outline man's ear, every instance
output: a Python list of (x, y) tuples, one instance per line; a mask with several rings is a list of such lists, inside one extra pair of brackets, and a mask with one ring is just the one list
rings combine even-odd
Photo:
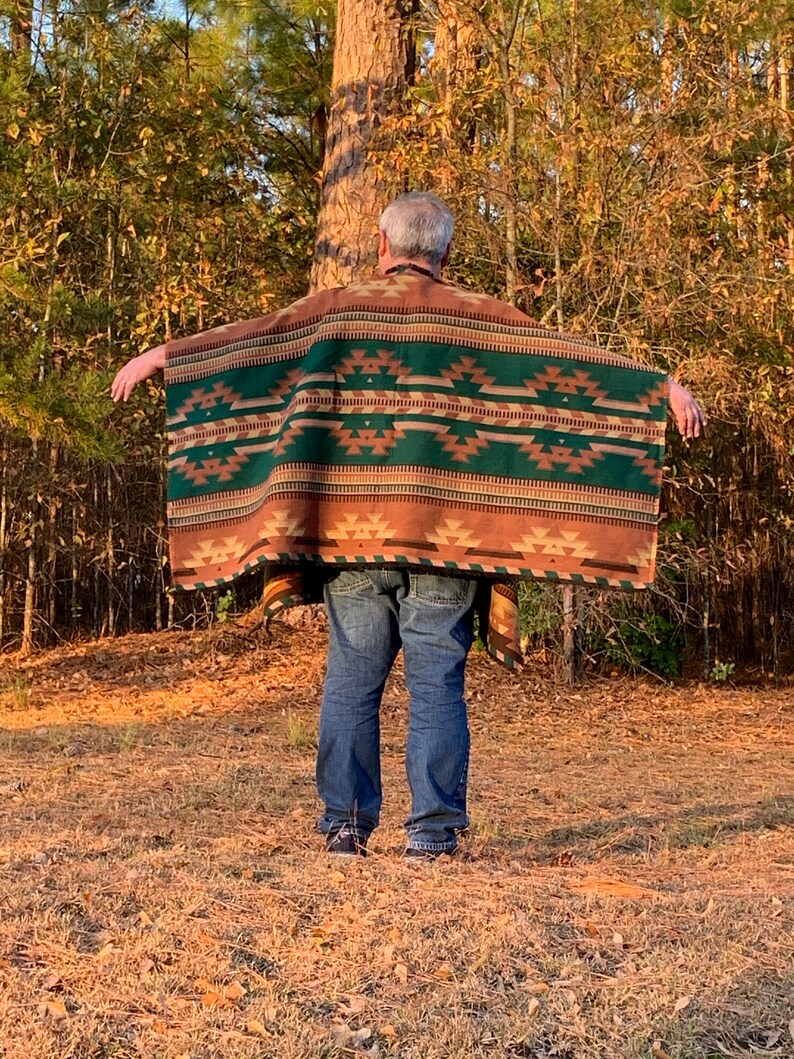
[(381, 230), (379, 230), (379, 238), (378, 255), (380, 259), (389, 252), (388, 240), (386, 234)]
[(447, 265), (451, 255), (452, 245), (452, 241), (450, 241), (445, 251), (439, 266), (443, 269)]

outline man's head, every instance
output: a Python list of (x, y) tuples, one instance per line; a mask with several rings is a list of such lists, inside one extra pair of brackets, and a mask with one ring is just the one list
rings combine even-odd
[(380, 233), (379, 260), (383, 272), (393, 264), (403, 262), (424, 262), (436, 275), (448, 260), (454, 223), (450, 210), (436, 195), (426, 192), (412, 192), (397, 197), (382, 213), (379, 224)]

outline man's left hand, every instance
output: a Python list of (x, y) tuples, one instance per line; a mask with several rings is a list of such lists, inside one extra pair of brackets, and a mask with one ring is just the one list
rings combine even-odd
[(700, 437), (705, 429), (706, 420), (702, 408), (689, 391), (671, 379), (669, 395), (669, 406), (675, 418), (679, 432), (685, 439), (694, 439)]

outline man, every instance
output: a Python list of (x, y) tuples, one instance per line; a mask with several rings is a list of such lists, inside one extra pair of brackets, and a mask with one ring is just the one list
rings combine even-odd
[[(517, 310), (488, 297), (447, 287), (439, 279), (451, 249), (453, 217), (432, 193), (410, 193), (388, 205), (379, 222), (379, 279), (312, 296), (272, 316), (155, 348), (125, 364), (112, 384), (113, 400), (126, 400), (137, 384), (167, 364), (173, 481), (169, 514), (175, 575), (186, 588), (224, 582), (261, 560), (323, 571), (330, 635), (320, 724), (316, 785), (325, 809), (319, 824), (330, 854), (364, 856), (382, 807), (378, 713), (385, 682), (401, 646), (410, 698), (406, 765), (412, 801), (405, 856), (413, 861), (453, 854), (468, 822), (466, 799), (469, 735), (463, 691), (478, 583), (513, 576), (538, 576), (639, 588), (652, 580), (665, 396), (684, 438), (698, 438), (704, 426), (703, 412), (688, 390), (648, 369), (578, 340), (544, 331)], [(213, 519), (226, 536), (207, 536)], [(174, 538), (186, 538), (175, 560)], [(511, 654), (502, 634), (502, 657)], [(291, 587), (283, 602), (296, 601)]]

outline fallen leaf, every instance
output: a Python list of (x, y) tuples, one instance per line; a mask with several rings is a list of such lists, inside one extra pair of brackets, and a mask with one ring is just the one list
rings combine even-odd
[(439, 980), (446, 981), (452, 979), (454, 976), (454, 971), (450, 965), (445, 964), (433, 971), (433, 977)]
[(407, 984), (408, 974), (408, 966), (403, 962), (396, 962), (394, 968), (395, 976), (403, 985)]
[(155, 965), (153, 961), (149, 958), (145, 958), (140, 961), (138, 971), (139, 977), (143, 978), (152, 970), (154, 969)]
[(533, 996), (530, 1001), (527, 1008), (527, 1018), (533, 1018), (537, 1013), (540, 1008), (540, 1002), (537, 997)]
[(619, 948), (624, 948), (624, 939), (623, 935), (618, 932), (615, 932), (612, 939), (615, 946)]
[(233, 1006), (231, 1002), (223, 996), (221, 990), (216, 986), (204, 978), (199, 978), (196, 982), (196, 987), (200, 992), (200, 999), (203, 1006), (209, 1008), (227, 1008)]
[(63, 1002), (48, 1000), (38, 1005), (38, 1012), (40, 1017), (57, 1022), (68, 1018), (68, 1012)]
[(397, 1036), (397, 1032), (393, 1024), (386, 1024), (379, 1029), (380, 1035), (394, 1040)]
[(340, 1014), (346, 1017), (354, 1016), (362, 1013), (367, 1006), (368, 1001), (365, 997), (353, 995), (348, 995), (344, 997), (344, 1003), (339, 1003), (339, 1010)]
[(664, 1049), (660, 1040), (653, 1041), (651, 1052), (652, 1052), (653, 1059), (672, 1059), (669, 1053)]
[(263, 1023), (255, 1019), (247, 1021), (246, 1029), (249, 1034), (260, 1036), (268, 1036), (268, 1032)]
[(229, 986), (223, 988), (223, 996), (228, 1000), (235, 1002), (241, 999), (247, 994), (247, 991), (237, 980)]
[(591, 921), (587, 921), (585, 925), (586, 930), (590, 937), (595, 937), (599, 935), (599, 931), (598, 927), (595, 923)]
[(678, 999), (674, 1006), (674, 1012), (678, 1013), (682, 1011), (688, 1007), (694, 998), (691, 996), (686, 996)]
[(56, 990), (62, 987), (62, 981), (60, 976), (56, 973), (51, 973), (45, 977), (42, 983), (43, 989), (50, 991)]
[(656, 897), (661, 896), (658, 892), (650, 889), (610, 878), (589, 877), (584, 879), (570, 882), (568, 887), (578, 893), (592, 894), (629, 899)]

